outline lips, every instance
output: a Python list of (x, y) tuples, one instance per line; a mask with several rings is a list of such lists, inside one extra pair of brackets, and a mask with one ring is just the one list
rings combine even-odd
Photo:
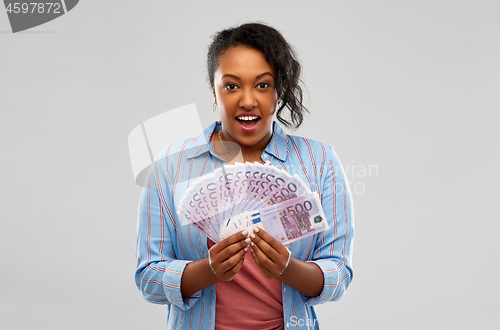
[(252, 113), (247, 113), (239, 115), (236, 118), (238, 125), (243, 131), (247, 132), (251, 132), (256, 129), (257, 126), (261, 118), (257, 115)]

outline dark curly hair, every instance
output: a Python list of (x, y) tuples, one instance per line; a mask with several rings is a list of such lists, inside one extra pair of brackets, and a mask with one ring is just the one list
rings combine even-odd
[[(259, 22), (255, 23), (249, 23), (217, 32), (213, 37), (213, 40), (208, 49), (207, 58), (208, 79), (212, 88), (214, 88), (214, 74), (219, 64), (219, 58), (226, 50), (232, 47), (243, 46), (250, 47), (261, 51), (264, 55), (266, 60), (276, 72), (274, 84), (278, 96), (282, 101), (277, 112), (277, 119), (287, 127), (296, 129), (302, 124), (304, 115), (308, 111), (302, 103), (303, 99), (303, 93), (300, 85), (302, 82), (300, 78), (301, 66), (297, 59), (294, 51), (292, 47), (278, 31), (272, 27)], [(282, 117), (282, 112), (286, 107), (289, 111), (291, 122)]]

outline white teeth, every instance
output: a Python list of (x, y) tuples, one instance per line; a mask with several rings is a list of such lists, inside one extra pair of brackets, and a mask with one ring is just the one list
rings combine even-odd
[(257, 116), (242, 116), (238, 117), (239, 120), (243, 120), (247, 121), (254, 120), (258, 118)]

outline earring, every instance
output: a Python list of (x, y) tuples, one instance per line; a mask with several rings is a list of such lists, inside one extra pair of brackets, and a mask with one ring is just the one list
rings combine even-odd
[(217, 106), (215, 102), (213, 104), (213, 111), (216, 112), (217, 110)]
[(277, 103), (277, 108), (279, 108), (281, 106), (282, 102), (282, 101), (280, 98)]

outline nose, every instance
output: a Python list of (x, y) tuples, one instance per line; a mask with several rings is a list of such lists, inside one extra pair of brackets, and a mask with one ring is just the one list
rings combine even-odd
[(255, 96), (251, 90), (243, 90), (239, 101), (239, 106), (247, 110), (250, 110), (256, 106), (257, 106), (257, 100)]

